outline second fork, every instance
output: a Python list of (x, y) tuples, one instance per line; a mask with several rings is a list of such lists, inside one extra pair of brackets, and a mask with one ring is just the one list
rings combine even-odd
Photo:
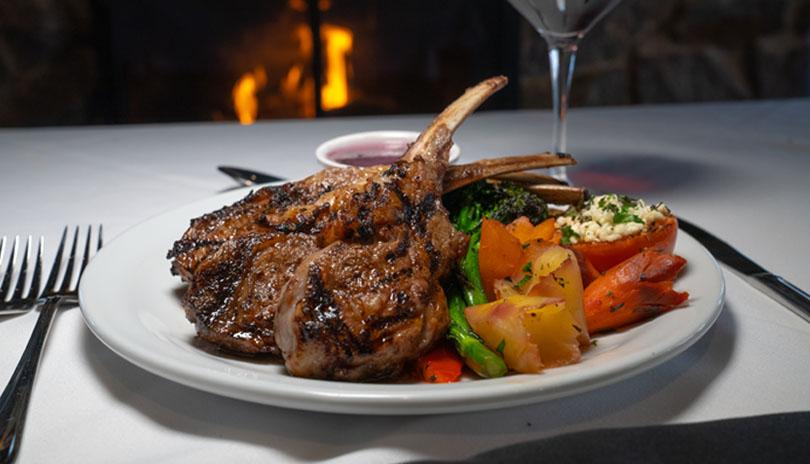
[[(43, 347), (56, 312), (62, 303), (78, 303), (78, 283), (90, 257), (92, 232), (89, 227), (76, 283), (73, 280), (77, 259), (77, 249), (79, 234), (78, 226), (75, 230), (66, 268), (61, 280), (57, 282), (61, 269), (67, 235), (67, 226), (63, 232), (55, 260), (42, 295), (45, 300), (30, 339), (9, 383), (0, 397), (0, 464), (10, 463), (15, 459), (20, 443), (28, 405)], [(102, 247), (102, 228), (98, 226), (96, 251)]]

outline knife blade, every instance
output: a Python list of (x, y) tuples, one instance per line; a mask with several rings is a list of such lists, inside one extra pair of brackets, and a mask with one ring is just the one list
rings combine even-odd
[(780, 276), (772, 273), (750, 259), (724, 241), (700, 227), (678, 216), (679, 227), (697, 240), (712, 253), (714, 257), (734, 270), (753, 286), (795, 313), (806, 321), (810, 323), (810, 294), (804, 291)]
[(229, 166), (218, 166), (218, 170), (229, 176), (235, 180), (240, 184), (244, 186), (252, 186), (258, 184), (282, 181), (284, 179), (279, 177), (255, 171)]

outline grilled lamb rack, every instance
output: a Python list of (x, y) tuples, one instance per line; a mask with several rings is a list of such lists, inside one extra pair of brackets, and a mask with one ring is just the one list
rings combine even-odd
[[(172, 270), (190, 284), (183, 301), (188, 319), (195, 323), (199, 337), (236, 352), (282, 354), (288, 370), (295, 375), (346, 380), (374, 380), (397, 375), (407, 362), (419, 356), (443, 334), (448, 324), (445, 300), (439, 281), (466, 248), (466, 237), (454, 230), (441, 203), (452, 133), (476, 107), (507, 81), (500, 76), (477, 84), (438, 116), (397, 164), (388, 167), (328, 169), (301, 181), (258, 190), (235, 204), (193, 220), (190, 228), (171, 250)], [(496, 171), (480, 170), (479, 177), (510, 172), (501, 165)], [(571, 165), (571, 159), (554, 162)], [(522, 169), (515, 164), (511, 171)]]

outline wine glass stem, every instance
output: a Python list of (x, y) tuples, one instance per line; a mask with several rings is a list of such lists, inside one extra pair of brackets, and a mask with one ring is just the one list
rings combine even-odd
[[(551, 38), (547, 38), (549, 49), (548, 53), (549, 59), (552, 90), (553, 109), (555, 118), (553, 132), (553, 151), (557, 153), (566, 153), (566, 122), (572, 76), (574, 72), (578, 40), (562, 40)], [(564, 167), (550, 169), (551, 175), (560, 179), (568, 181), (567, 175)]]

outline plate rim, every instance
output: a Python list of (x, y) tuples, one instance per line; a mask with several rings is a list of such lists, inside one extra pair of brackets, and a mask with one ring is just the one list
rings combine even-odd
[[(172, 364), (131, 346), (114, 336), (96, 315), (105, 313), (89, 307), (95, 303), (91, 284), (100, 265), (130, 236), (134, 237), (139, 230), (165, 219), (179, 220), (178, 214), (189, 209), (209, 209), (212, 203), (219, 201), (225, 204), (261, 187), (283, 182), (232, 190), (206, 197), (152, 216), (128, 228), (109, 242), (89, 263), (79, 289), (81, 313), (86, 325), (96, 338), (118, 355), (142, 369), (182, 385), (223, 396), (281, 407), (311, 411), (351, 414), (402, 415), (471, 412), (541, 402), (578, 394), (624, 380), (666, 362), (686, 350), (707, 333), (723, 310), (726, 287), (724, 276), (717, 261), (697, 240), (683, 230), (679, 230), (679, 243), (684, 235), (707, 261), (718, 284), (714, 290), (709, 313), (694, 330), (672, 342), (663, 352), (626, 357), (622, 369), (593, 367), (591, 374), (573, 382), (551, 383), (538, 390), (537, 382), (525, 378), (540, 378), (537, 374), (514, 375), (497, 379), (481, 379), (453, 384), (362, 384), (288, 377), (268, 390), (268, 384), (228, 375), (211, 368), (208, 376), (199, 370), (179, 363)], [(413, 385), (418, 385), (419, 394), (413, 395)]]

